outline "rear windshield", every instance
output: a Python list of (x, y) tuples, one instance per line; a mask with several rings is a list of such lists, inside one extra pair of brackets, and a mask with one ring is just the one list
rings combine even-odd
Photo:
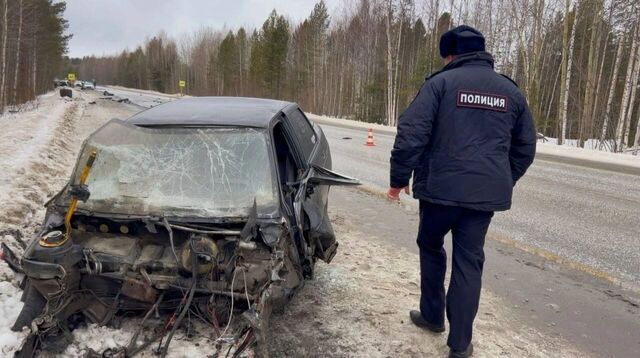
[(267, 130), (248, 128), (142, 128), (114, 119), (90, 136), (85, 143), (72, 179), (72, 183), (77, 183), (81, 172), (91, 152), (96, 150), (97, 156), (87, 181), (90, 197), (86, 203), (79, 203), (78, 208), (99, 213), (108, 213), (178, 217), (245, 217), (255, 202), (262, 213), (277, 211), (277, 191), (271, 169)]

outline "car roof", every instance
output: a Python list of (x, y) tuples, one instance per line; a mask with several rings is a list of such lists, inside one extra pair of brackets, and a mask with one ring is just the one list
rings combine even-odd
[(129, 118), (126, 122), (140, 126), (235, 126), (268, 128), (272, 118), (287, 107), (295, 104), (290, 102), (267, 99), (239, 97), (190, 97), (165, 103), (141, 112)]

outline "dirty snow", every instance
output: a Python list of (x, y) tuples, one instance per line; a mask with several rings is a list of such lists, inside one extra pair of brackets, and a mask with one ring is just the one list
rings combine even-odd
[(23, 304), (20, 300), (22, 292), (19, 287), (20, 277), (16, 277), (4, 261), (0, 261), (0, 356), (4, 357), (8, 356), (19, 347), (22, 339), (27, 334), (20, 332), (13, 332), (10, 328), (18, 316), (22, 308)]
[(0, 232), (0, 238), (17, 251), (21, 251), (25, 244), (20, 238), (27, 233), (25, 229), (37, 221), (35, 217), (46, 199), (51, 196), (66, 172), (68, 161), (75, 153), (76, 149), (70, 142), (75, 120), (82, 116), (84, 101), (76, 90), (74, 99), (60, 98), (53, 91), (34, 100), (32, 109), (0, 117), (0, 125), (3, 130), (0, 134), (0, 165), (3, 169), (0, 173)]
[[(378, 244), (369, 239), (372, 233), (362, 232), (335, 207), (332, 213), (341, 248), (332, 265), (318, 264), (316, 279), (307, 283), (286, 309), (273, 317), (270, 350), (273, 356), (316, 356), (320, 355), (376, 357), (399, 356), (430, 356), (446, 354), (446, 335), (433, 336), (411, 325), (407, 316), (407, 308), (418, 304), (418, 259), (416, 255), (389, 245)], [(32, 110), (0, 118), (4, 131), (0, 136), (0, 163), (6, 170), (0, 178), (0, 239), (20, 251), (23, 245), (36, 231), (43, 214), (42, 204), (63, 185), (70, 173), (82, 140), (93, 130), (113, 117), (125, 118), (139, 108), (100, 99), (94, 106), (89, 104), (97, 95), (77, 92), (71, 101), (49, 94), (40, 98)], [(497, 296), (484, 291), (474, 339), (478, 357), (512, 356), (537, 357), (550, 356), (585, 357), (558, 337), (551, 337), (518, 321), (512, 311)], [(64, 357), (83, 357), (88, 347), (99, 351), (126, 344), (141, 322), (137, 319), (119, 319), (115, 323), (119, 328), (90, 325), (73, 331), (75, 342), (63, 353)], [(21, 308), (19, 283), (4, 263), (0, 263), (0, 355), (9, 357), (24, 334), (9, 331)], [(204, 357), (216, 352), (210, 329), (193, 319), (196, 334), (189, 339), (182, 330), (177, 333), (169, 353), (173, 357)], [(152, 346), (139, 356), (152, 357)]]
[[(318, 264), (315, 281), (308, 282), (304, 289), (293, 300), (282, 315), (274, 317), (271, 350), (273, 356), (314, 356), (319, 352), (331, 352), (331, 356), (344, 357), (425, 357), (446, 356), (448, 349), (446, 345), (447, 334), (434, 335), (414, 326), (409, 320), (408, 309), (419, 306), (419, 257), (391, 243), (386, 244), (383, 238), (374, 238), (375, 234), (360, 231), (359, 226), (348, 218), (349, 213), (343, 212), (338, 208), (332, 208), (331, 213), (340, 245), (338, 254), (330, 265)], [(574, 357), (588, 357), (557, 337), (551, 337), (518, 321), (505, 303), (489, 291), (483, 290), (481, 302), (474, 330), (475, 357), (547, 357), (551, 356)]]

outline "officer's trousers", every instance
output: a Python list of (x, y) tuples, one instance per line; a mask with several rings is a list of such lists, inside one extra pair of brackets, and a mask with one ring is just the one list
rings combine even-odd
[[(444, 325), (445, 306), (449, 326), (448, 347), (457, 350), (465, 350), (471, 341), (474, 318), (478, 310), (481, 288), (481, 281), (484, 259), (484, 239), (494, 213), (473, 210), (460, 207), (439, 205), (420, 200), (420, 223), (417, 241), (420, 251), (421, 275), (421, 290), (420, 309), (424, 319), (435, 325)], [(444, 284), (447, 261), (444, 246), (444, 236), (452, 231), (452, 274), (446, 297)]]

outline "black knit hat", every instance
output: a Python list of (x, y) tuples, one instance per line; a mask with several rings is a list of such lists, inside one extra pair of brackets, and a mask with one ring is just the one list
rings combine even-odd
[(445, 32), (441, 37), (439, 47), (441, 57), (445, 58), (450, 55), (458, 55), (471, 52), (485, 51), (485, 39), (479, 31), (469, 26), (462, 25)]

